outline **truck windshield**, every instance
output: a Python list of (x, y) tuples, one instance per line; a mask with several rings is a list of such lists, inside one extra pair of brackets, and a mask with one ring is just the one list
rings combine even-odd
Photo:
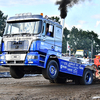
[(9, 34), (19, 34), (24, 33), (37, 34), (41, 32), (42, 25), (42, 21), (29, 21), (23, 22), (19, 21), (15, 21), (13, 22), (9, 22), (7, 23), (4, 35)]

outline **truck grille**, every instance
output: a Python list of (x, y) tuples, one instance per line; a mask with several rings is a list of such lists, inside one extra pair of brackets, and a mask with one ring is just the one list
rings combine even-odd
[(8, 64), (23, 64), (25, 62), (23, 61), (7, 61)]
[(19, 42), (15, 41), (9, 41), (7, 42), (7, 46), (6, 50), (9, 50), (7, 51), (12, 50), (28, 50), (29, 45), (29, 41), (27, 40), (23, 40), (25, 41), (17, 41)]

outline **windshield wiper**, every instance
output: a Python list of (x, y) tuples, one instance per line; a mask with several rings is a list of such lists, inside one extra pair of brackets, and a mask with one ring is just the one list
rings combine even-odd
[(31, 34), (29, 33), (18, 33), (14, 34), (6, 34), (2, 36), (11, 36), (20, 35), (24, 36), (22, 35), (31, 36)]
[(29, 33), (19, 33), (22, 35), (27, 35), (31, 36), (31, 34)]
[(11, 34), (5, 34), (2, 36), (11, 36)]

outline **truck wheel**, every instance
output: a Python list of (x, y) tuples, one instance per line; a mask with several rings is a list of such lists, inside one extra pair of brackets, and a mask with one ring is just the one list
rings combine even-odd
[(51, 80), (53, 80), (57, 78), (59, 72), (59, 68), (57, 62), (54, 60), (49, 60), (49, 61), (46, 68), (42, 70), (42, 75), (43, 73), (44, 78)]
[(87, 85), (88, 85), (92, 84), (93, 80), (93, 74), (91, 70), (87, 69), (86, 68), (83, 74), (83, 77), (80, 78), (80, 84)]
[(13, 78), (18, 79), (22, 78), (24, 75), (23, 68), (14, 67), (10, 67), (10, 73)]
[(65, 83), (66, 82), (66, 78), (57, 77), (54, 81), (56, 83)]

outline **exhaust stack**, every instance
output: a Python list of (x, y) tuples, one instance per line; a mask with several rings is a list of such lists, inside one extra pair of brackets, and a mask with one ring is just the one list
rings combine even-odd
[(65, 19), (61, 19), (62, 31), (62, 36), (63, 38), (63, 34), (65, 23)]

